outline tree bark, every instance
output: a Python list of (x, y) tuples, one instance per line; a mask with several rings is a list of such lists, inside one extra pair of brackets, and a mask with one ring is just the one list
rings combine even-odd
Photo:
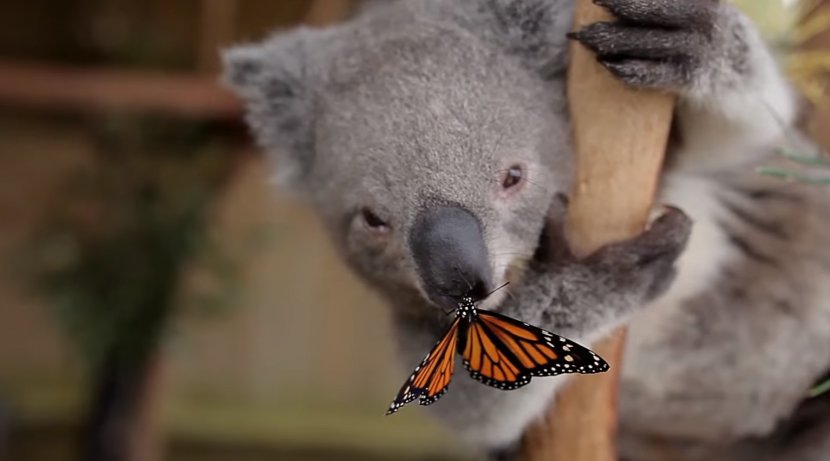
[[(668, 138), (674, 101), (669, 95), (630, 89), (615, 79), (599, 65), (589, 51), (574, 42), (572, 46), (568, 83), (568, 95), (571, 111), (575, 151), (577, 156), (577, 177), (572, 195), (566, 231), (571, 248), (579, 255), (587, 255), (604, 245), (634, 237), (643, 231), (647, 223)], [(609, 373), (573, 377), (559, 395), (544, 419), (526, 433), (520, 458), (527, 461), (610, 461), (616, 459), (615, 437), (617, 416), (616, 399), (624, 345), (625, 333), (623, 328), (593, 348), (612, 365)], [(609, 19), (607, 13), (589, 0), (579, 0), (573, 25), (577, 29), (594, 22)]]

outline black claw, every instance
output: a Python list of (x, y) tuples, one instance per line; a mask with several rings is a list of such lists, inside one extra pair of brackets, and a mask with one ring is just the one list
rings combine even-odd
[(597, 56), (596, 60), (604, 67), (615, 75), (620, 76), (619, 72), (623, 67), (617, 62), (613, 62), (600, 56)]
[(647, 88), (673, 92), (681, 91), (691, 83), (705, 58), (707, 51), (712, 45), (710, 35), (702, 24), (710, 24), (715, 19), (711, 11), (717, 0), (676, 1), (672, 0), (652, 0), (645, 2), (638, 0), (593, 0), (595, 4), (609, 10), (619, 20), (595, 22), (566, 35), (569, 40), (574, 40), (596, 55), (598, 62), (616, 77), (628, 85), (638, 88)]
[(649, 229), (634, 239), (622, 243), (611, 245), (598, 252), (595, 257), (613, 266), (624, 267), (635, 272), (644, 271), (659, 273), (668, 276), (676, 260), (686, 247), (691, 230), (692, 221), (687, 215), (678, 209), (672, 208), (652, 223)]
[(671, 207), (667, 207), (666, 211), (659, 217), (655, 220), (645, 234), (640, 238), (645, 249), (644, 253), (646, 257), (645, 263), (655, 259), (661, 255), (676, 255), (680, 253), (687, 244), (691, 231), (692, 221), (684, 212), (677, 208)]
[(599, 63), (616, 77), (624, 81), (625, 81), (635, 76), (634, 72), (624, 62), (605, 58), (597, 56), (597, 60)]
[(606, 9), (619, 19), (631, 24), (648, 25), (676, 28), (708, 28), (712, 27), (718, 4), (718, 0), (689, 0), (685, 1), (669, 0), (646, 2), (635, 0), (593, 0), (593, 3)]

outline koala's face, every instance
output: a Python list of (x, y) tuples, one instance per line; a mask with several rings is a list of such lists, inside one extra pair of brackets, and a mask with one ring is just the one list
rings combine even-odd
[[(302, 73), (286, 78), (285, 67), (275, 72), (268, 64), (290, 59), (265, 47), (262, 56), (251, 46), (230, 54), (231, 80), (239, 88), (237, 72), (254, 72), (259, 90), (242, 94), (249, 98), (249, 118), (266, 148), (296, 151), (278, 158), (277, 168), (291, 168), (289, 183), (313, 204), (347, 262), (370, 283), (388, 293), (415, 289), (434, 304), (449, 310), (464, 295), (484, 296), (507, 280), (510, 273), (532, 257), (544, 225), (546, 213), (555, 193), (565, 190), (568, 175), (567, 130), (556, 82), (544, 81), (504, 51), (474, 37), (442, 28), (408, 25), (367, 38), (363, 33), (341, 31), (336, 52), (325, 55), (327, 59), (302, 61)], [(302, 94), (302, 107), (282, 100)], [(294, 36), (293, 46), (308, 46), (307, 37), (299, 43)]]

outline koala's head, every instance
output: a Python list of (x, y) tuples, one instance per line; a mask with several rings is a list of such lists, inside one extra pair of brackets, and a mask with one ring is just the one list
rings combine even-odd
[(346, 24), (322, 30), (300, 29), (270, 38), (262, 43), (232, 48), (225, 53), (226, 80), (246, 103), (248, 120), (260, 144), (275, 158), (278, 181), (307, 201), (317, 210), (345, 259), (364, 278), (387, 293), (419, 290), (424, 297), (444, 309), (454, 308), (461, 295), (483, 296), (506, 280), (509, 267), (529, 260), (535, 252), (554, 193), (567, 189), (569, 147), (562, 86), (570, 1), (542, 0), (409, 0), (377, 7)]

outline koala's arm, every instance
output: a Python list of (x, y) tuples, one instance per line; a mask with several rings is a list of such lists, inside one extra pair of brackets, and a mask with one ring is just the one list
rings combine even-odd
[(508, 314), (587, 344), (599, 339), (624, 322), (634, 310), (665, 292), (675, 276), (674, 264), (684, 248), (690, 232), (691, 222), (680, 210), (671, 209), (652, 223), (647, 232), (627, 242), (607, 246), (583, 260), (578, 260), (568, 251), (562, 228), (565, 213), (558, 198), (550, 213), (550, 221), (540, 246), (540, 254), (533, 262), (513, 295), (505, 299), (499, 308)]
[[(674, 275), (673, 265), (682, 252), (691, 229), (691, 220), (679, 210), (671, 209), (652, 224), (647, 232), (632, 240), (605, 247), (584, 260), (576, 260), (567, 252), (562, 236), (565, 208), (564, 203), (558, 199), (551, 210), (551, 221), (546, 228), (552, 254), (541, 256), (531, 266), (520, 282), (511, 287), (510, 293), (498, 306), (497, 310), (509, 316), (534, 324), (587, 346), (622, 323), (635, 309), (667, 289)], [(508, 448), (519, 439), (525, 427), (544, 413), (548, 401), (567, 377), (537, 378), (523, 388), (507, 392), (485, 386), (458, 372), (452, 383), (453, 391), (443, 398), (441, 404), (429, 408), (471, 445), (496, 450)], [(434, 335), (410, 321), (403, 321), (398, 324), (405, 351), (421, 351), (434, 339)]]
[(724, 2), (718, 9), (712, 36), (702, 55), (702, 64), (694, 74), (690, 85), (682, 91), (677, 116), (684, 151), (677, 167), (697, 171), (704, 171), (756, 159), (760, 155), (766, 155), (764, 147), (780, 142), (787, 137), (798, 115), (798, 100), (756, 27), (746, 16), (735, 7)]
[[(679, 96), (676, 112), (676, 124), (679, 140), (676, 170), (707, 173), (750, 161), (767, 152), (765, 147), (783, 139), (798, 116), (798, 100), (752, 21), (728, 2), (709, 0), (682, 2), (661, 1), (644, 3), (627, 0), (597, 0), (596, 3), (609, 9), (622, 22), (593, 24), (571, 36), (596, 53), (600, 62), (619, 79), (634, 87), (671, 91)], [(666, 27), (657, 33), (657, 27)]]

